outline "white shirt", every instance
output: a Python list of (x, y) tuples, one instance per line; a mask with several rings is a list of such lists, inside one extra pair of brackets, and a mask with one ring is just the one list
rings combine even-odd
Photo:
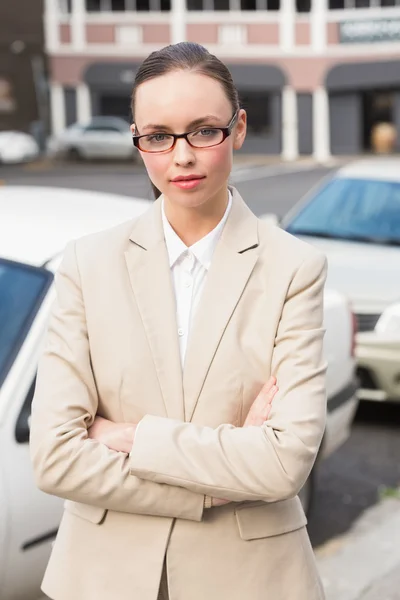
[(232, 206), (232, 194), (228, 189), (229, 199), (228, 204), (223, 217), (216, 227), (204, 237), (188, 248), (173, 229), (167, 219), (164, 209), (164, 203), (162, 203), (162, 218), (164, 233), (169, 259), (176, 301), (176, 311), (181, 363), (183, 367), (191, 326), (204, 286), (213, 255)]

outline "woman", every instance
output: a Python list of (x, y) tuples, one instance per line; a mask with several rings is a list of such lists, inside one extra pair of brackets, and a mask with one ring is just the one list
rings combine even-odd
[(325, 415), (325, 366), (322, 356), (322, 301), (326, 267), (325, 258), (308, 245), (258, 220), (228, 182), (234, 149), (242, 147), (246, 132), (246, 116), (227, 68), (201, 46), (185, 42), (154, 53), (144, 61), (137, 74), (132, 97), (133, 136), (152, 182), (162, 194), (148, 212), (134, 221), (69, 244), (57, 277), (57, 300), (40, 366), (33, 408), (31, 450), (38, 487), (68, 501), (43, 584), (43, 591), (54, 600), (315, 600), (324, 598), (305, 526), (306, 522), (297, 494), (309, 474), (322, 437)]

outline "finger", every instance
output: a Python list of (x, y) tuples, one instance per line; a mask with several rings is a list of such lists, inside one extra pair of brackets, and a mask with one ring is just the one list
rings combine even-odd
[(261, 390), (261, 393), (267, 393), (275, 384), (276, 386), (277, 381), (275, 376), (270, 376), (270, 377), (266, 383), (264, 385)]
[(270, 404), (266, 410), (264, 414), (265, 419), (264, 420), (266, 421), (268, 419), (272, 409), (272, 405)]
[(269, 390), (268, 392), (262, 392), (259, 399), (260, 401), (260, 407), (264, 407), (266, 403), (267, 404), (270, 404), (273, 400), (278, 390), (279, 389), (277, 385), (273, 385)]
[(278, 386), (273, 386), (270, 391), (266, 395), (262, 394), (258, 400), (258, 402), (253, 404), (248, 415), (252, 418), (258, 419), (263, 418), (266, 412), (271, 406), (274, 398), (276, 394), (279, 389)]

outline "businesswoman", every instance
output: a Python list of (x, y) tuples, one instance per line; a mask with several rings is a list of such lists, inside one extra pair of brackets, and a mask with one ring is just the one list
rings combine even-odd
[(325, 415), (325, 366), (322, 355), (323, 288), (326, 274), (326, 259), (309, 245), (255, 218), (235, 188), (228, 186), (233, 150), (242, 147), (246, 132), (246, 116), (227, 68), (199, 44), (181, 43), (151, 54), (138, 69), (132, 97), (133, 136), (150, 178), (161, 195), (146, 213), (131, 222), (68, 244), (56, 279), (57, 297), (39, 370), (32, 414), (31, 451), (37, 485), (46, 492), (66, 499), (64, 514), (43, 583), (44, 593), (57, 600), (321, 600), (323, 593), (305, 527), (306, 519), (297, 495), (311, 469), (323, 434)]

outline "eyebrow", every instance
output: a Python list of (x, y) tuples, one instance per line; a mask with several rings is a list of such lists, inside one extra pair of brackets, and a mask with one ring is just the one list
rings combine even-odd
[[(186, 130), (188, 131), (206, 122), (212, 121), (221, 122), (220, 118), (214, 115), (207, 115), (194, 120), (189, 123)], [(172, 130), (168, 126), (160, 124), (148, 124), (141, 130), (144, 131), (149, 129), (154, 130)]]

